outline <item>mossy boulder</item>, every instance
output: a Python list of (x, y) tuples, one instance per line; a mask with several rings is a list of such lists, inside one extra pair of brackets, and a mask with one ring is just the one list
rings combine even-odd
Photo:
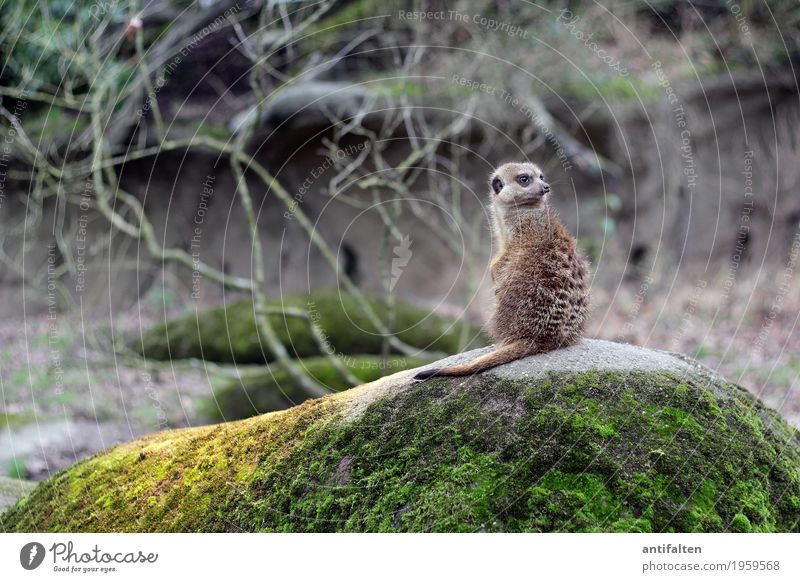
[[(128, 346), (136, 352), (156, 360), (195, 358), (216, 362), (254, 364), (272, 361), (274, 356), (259, 336), (255, 321), (253, 301), (240, 300), (219, 308), (200, 311), (156, 325), (128, 341)], [(329, 347), (341, 354), (381, 354), (384, 348), (384, 337), (369, 320), (355, 300), (347, 294), (324, 293), (322, 294), (289, 296), (274, 300), (269, 306), (299, 308), (308, 311), (322, 329)], [(391, 329), (402, 342), (423, 350), (454, 353), (465, 347), (475, 347), (488, 344), (487, 337), (476, 327), (472, 327), (463, 335), (460, 322), (399, 302)], [(281, 342), (297, 358), (321, 355), (319, 346), (312, 336), (308, 322), (300, 318), (274, 314), (269, 318)], [(375, 312), (386, 318), (387, 308), (379, 299), (369, 298), (369, 302)]]
[[(285, 409), (302, 402), (308, 398), (307, 394), (282, 368), (259, 366), (236, 366), (232, 374), (212, 380), (213, 394), (200, 404), (203, 417), (216, 422), (247, 418), (266, 412)], [(341, 357), (341, 363), (351, 374), (362, 382), (370, 382), (389, 374), (423, 365), (429, 361), (418, 357), (394, 356), (385, 358), (377, 355), (358, 355)], [(319, 384), (332, 391), (339, 391), (352, 387), (326, 356), (297, 359), (296, 364)]]
[[(440, 378), (414, 383), (411, 370), (286, 410), (235, 422), (159, 433), (110, 449), (54, 476), (0, 517), (0, 529), (7, 531), (329, 531), (800, 531), (800, 440), (798, 432), (747, 392), (691, 361), (661, 352), (591, 339), (566, 349), (522, 360), (470, 378)], [(481, 353), (482, 349), (447, 359), (462, 362)]]

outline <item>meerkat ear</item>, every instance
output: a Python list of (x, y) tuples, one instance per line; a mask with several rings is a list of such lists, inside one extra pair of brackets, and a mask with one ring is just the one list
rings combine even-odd
[(496, 175), (491, 178), (490, 185), (495, 194), (499, 194), (503, 187), (502, 180)]

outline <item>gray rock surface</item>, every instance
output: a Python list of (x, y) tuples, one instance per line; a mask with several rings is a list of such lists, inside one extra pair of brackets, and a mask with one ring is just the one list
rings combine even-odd
[[(680, 354), (598, 339), (583, 339), (577, 345), (527, 357), (489, 370), (483, 373), (513, 380), (527, 380), (539, 378), (550, 373), (576, 373), (594, 370), (625, 372), (630, 371), (658, 371), (671, 373), (679, 377), (714, 380), (713, 384), (723, 379), (712, 370)], [(357, 415), (376, 399), (382, 396), (399, 392), (409, 385), (409, 378), (421, 370), (465, 363), (491, 351), (494, 347), (490, 346), (453, 355), (425, 366), (391, 375), (349, 391), (356, 400), (350, 415)]]
[(12, 463), (23, 466), (27, 477), (35, 481), (46, 479), (62, 469), (92, 454), (117, 444), (129, 441), (143, 433), (139, 429), (135, 433), (122, 423), (94, 422), (86, 420), (77, 419), (56, 421), (50, 420), (28, 424), (17, 429), (0, 431), (0, 467), (9, 467)]
[[(333, 119), (346, 119), (359, 113), (368, 96), (368, 92), (361, 87), (346, 83), (313, 81), (292, 86), (283, 90), (270, 100), (263, 110), (260, 125), (274, 128), (278, 126), (290, 127), (295, 129), (306, 127), (321, 127), (330, 125)], [(255, 113), (255, 108), (238, 115), (231, 120), (229, 127), (234, 133), (238, 132), (245, 124), (249, 123)]]
[(17, 500), (30, 493), (36, 485), (34, 482), (4, 477), (0, 477), (0, 513), (6, 508), (15, 504)]
[[(710, 369), (703, 367), (679, 354), (627, 344), (595, 339), (584, 339), (576, 345), (524, 358), (496, 368), (487, 372), (508, 379), (521, 379), (541, 376), (550, 372), (581, 372), (598, 369), (613, 371), (667, 371), (677, 375), (692, 374), (702, 371), (712, 373)], [(464, 363), (491, 351), (494, 347), (486, 347), (451, 356), (424, 368)]]

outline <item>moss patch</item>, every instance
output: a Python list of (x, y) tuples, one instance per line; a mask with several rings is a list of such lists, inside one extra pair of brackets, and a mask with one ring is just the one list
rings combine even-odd
[[(304, 401), (307, 397), (301, 388), (280, 368), (265, 369), (262, 365), (251, 368), (238, 368), (239, 377), (222, 379), (214, 382), (214, 395), (201, 404), (203, 416), (215, 422), (247, 418), (266, 412), (284, 409)], [(398, 356), (386, 358), (372, 355), (343, 357), (342, 363), (354, 376), (363, 382), (370, 382), (386, 375), (425, 364), (428, 360)], [(344, 390), (351, 387), (326, 357), (319, 356), (300, 360), (296, 363), (322, 386), (332, 391)]]
[[(129, 346), (139, 353), (156, 360), (195, 358), (218, 362), (261, 363), (272, 361), (273, 356), (259, 337), (254, 318), (253, 302), (244, 300), (232, 303), (222, 308), (207, 310), (155, 326), (129, 342)], [(336, 352), (344, 354), (381, 354), (383, 349), (383, 337), (365, 316), (356, 302), (348, 295), (328, 294), (284, 297), (272, 305), (276, 307), (298, 307), (309, 311), (323, 330), (327, 340)], [(417, 348), (452, 353), (471, 347), (479, 347), (488, 343), (487, 338), (475, 327), (468, 334), (469, 346), (460, 346), (461, 327), (451, 320), (404, 304), (398, 304), (393, 329), (401, 340)], [(293, 355), (300, 358), (321, 355), (320, 349), (312, 337), (308, 323), (302, 319), (274, 315), (269, 318), (281, 341)], [(369, 299), (370, 304), (377, 313), (385, 313), (386, 309), (378, 299)]]
[(23, 426), (33, 419), (33, 414), (29, 412), (25, 412), (13, 413), (0, 409), (0, 429), (10, 428), (13, 429)]
[(800, 531), (800, 441), (795, 430), (737, 386), (696, 377), (686, 381), (667, 374), (590, 372), (577, 374), (554, 374), (536, 381), (510, 381), (485, 374), (471, 379), (439, 379), (413, 384), (373, 402), (355, 419), (344, 414), (360, 394), (351, 391), (309, 402), (289, 410), (222, 425), (157, 434), (95, 456), (47, 481), (0, 519), (3, 530), (112, 531)]

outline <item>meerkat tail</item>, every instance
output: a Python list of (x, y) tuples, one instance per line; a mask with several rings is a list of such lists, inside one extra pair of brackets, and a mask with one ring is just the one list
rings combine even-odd
[(523, 357), (537, 353), (537, 348), (532, 344), (520, 341), (516, 341), (505, 345), (466, 364), (434, 369), (423, 370), (415, 375), (414, 380), (421, 380), (438, 376), (467, 376), (482, 372), (491, 368), (514, 361)]

